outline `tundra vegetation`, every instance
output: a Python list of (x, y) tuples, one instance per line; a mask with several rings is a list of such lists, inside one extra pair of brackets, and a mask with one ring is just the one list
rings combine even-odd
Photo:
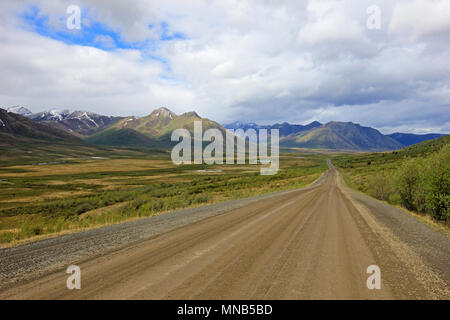
[(191, 207), (306, 186), (319, 178), (326, 168), (325, 156), (298, 152), (280, 154), (280, 170), (273, 176), (260, 175), (260, 165), (213, 165), (197, 164), (176, 166), (171, 162), (169, 153), (143, 151), (128, 159), (129, 153), (98, 157), (78, 158), (60, 158), (56, 161), (30, 164), (28, 160), (23, 164), (7, 160), (0, 169), (0, 243), (12, 245), (30, 238), (37, 239), (58, 234), (86, 229), (154, 215), (181, 208)]
[(401, 150), (391, 152), (338, 155), (333, 158), (333, 162), (341, 171), (347, 184), (378, 199), (386, 201), (392, 204), (400, 205), (408, 210), (431, 217), (435, 221), (442, 223), (448, 227), (450, 223), (450, 135), (445, 137), (420, 143)]

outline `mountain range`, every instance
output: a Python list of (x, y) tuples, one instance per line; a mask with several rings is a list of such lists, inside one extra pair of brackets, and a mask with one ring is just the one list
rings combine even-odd
[(59, 143), (76, 144), (83, 143), (83, 141), (77, 137), (67, 132), (51, 126), (39, 123), (22, 115), (7, 111), (3, 109), (0, 109), (0, 146), (13, 146), (22, 143)]
[(280, 138), (280, 145), (287, 147), (316, 148), (323, 149), (352, 150), (370, 150), (377, 151), (401, 149), (405, 146), (393, 138), (382, 134), (377, 130), (369, 127), (365, 127), (351, 122), (330, 122), (314, 129), (299, 132)]
[(63, 130), (80, 137), (87, 137), (106, 128), (115, 123), (123, 119), (123, 117), (106, 116), (86, 111), (59, 110), (56, 109), (48, 111), (31, 114), (27, 114), (26, 116), (35, 121), (48, 124), (52, 126)]
[(63, 161), (68, 158), (73, 158), (99, 156), (109, 156), (114, 150), (114, 148), (92, 145), (75, 135), (45, 123), (40, 123), (29, 118), (0, 108), (0, 164), (8, 163), (11, 165), (19, 163), (22, 164), (50, 163), (56, 160)]
[(398, 133), (384, 135), (376, 129), (370, 127), (366, 127), (350, 122), (342, 122), (332, 121), (325, 124), (315, 121), (305, 125), (284, 123), (271, 125), (259, 125), (255, 123), (244, 123), (239, 121), (224, 125), (226, 129), (231, 129), (235, 130), (241, 127), (243, 130), (252, 129), (268, 129), (279, 129), (280, 141), (280, 146), (287, 147), (322, 149), (328, 149), (358, 151), (370, 150), (374, 151), (395, 150), (424, 141), (435, 139), (446, 135), (444, 134), (421, 134)]
[(415, 144), (425, 141), (429, 140), (433, 140), (441, 137), (446, 135), (440, 134), (432, 134), (434, 133), (429, 134), (417, 135), (419, 134), (401, 133), (396, 132), (398, 133), (389, 134), (388, 136), (393, 138), (400, 143), (405, 146), (409, 146)]
[(384, 135), (376, 129), (349, 122), (338, 122), (334, 121), (324, 124), (315, 121), (305, 125), (284, 123), (278, 123), (271, 125), (258, 125), (254, 123), (235, 122), (223, 126), (216, 122), (199, 116), (195, 111), (185, 113), (178, 115), (166, 108), (162, 107), (155, 110), (145, 117), (117, 117), (101, 115), (86, 111), (59, 110), (55, 109), (43, 112), (33, 113), (25, 107), (15, 106), (2, 111), (0, 121), (0, 137), (8, 136), (9, 141), (28, 139), (36, 139), (52, 141), (63, 141), (101, 145), (112, 146), (168, 148), (175, 143), (170, 141), (171, 132), (178, 128), (185, 128), (192, 132), (194, 121), (202, 120), (204, 130), (215, 127), (225, 134), (225, 129), (279, 129), (281, 147), (288, 147), (358, 151), (373, 151), (396, 150), (422, 141), (439, 138), (443, 134), (432, 134), (422, 135), (399, 133)]
[(160, 147), (167, 147), (174, 144), (171, 140), (172, 131), (179, 128), (184, 128), (193, 133), (194, 121), (202, 121), (203, 131), (212, 128), (216, 128), (225, 133), (226, 129), (216, 122), (205, 118), (201, 118), (196, 112), (192, 111), (178, 115), (166, 108), (162, 107), (153, 111), (150, 115), (140, 118), (134, 117), (128, 117), (121, 120), (104, 130), (85, 139), (91, 143), (103, 145), (139, 146)]
[(253, 129), (257, 130), (262, 129), (266, 129), (269, 131), (272, 129), (279, 129), (279, 135), (283, 137), (292, 134), (298, 133), (302, 131), (305, 131), (322, 126), (320, 122), (315, 121), (310, 123), (306, 125), (294, 124), (290, 124), (286, 122), (280, 123), (282, 124), (277, 123), (272, 125), (258, 125), (254, 123), (244, 123), (238, 121), (223, 126), (227, 129), (242, 129), (244, 130)]

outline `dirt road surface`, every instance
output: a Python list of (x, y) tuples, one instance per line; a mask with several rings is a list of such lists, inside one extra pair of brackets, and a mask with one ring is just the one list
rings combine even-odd
[[(337, 170), (330, 164), (330, 168), (320, 183), (311, 187), (259, 199), (242, 206), (186, 224), (175, 229), (150, 236), (102, 253), (72, 260), (81, 268), (81, 290), (67, 290), (65, 267), (39, 274), (36, 278), (16, 282), (0, 289), (0, 299), (450, 299), (450, 241), (448, 237), (433, 230), (401, 210), (367, 197), (344, 186)], [(11, 268), (37, 250), (32, 245), (23, 252), (2, 248), (0, 266)], [(381, 289), (367, 289), (368, 276), (367, 267), (377, 265), (381, 271)], [(56, 246), (48, 244), (48, 248), (39, 248), (43, 254)], [(63, 251), (65, 244), (56, 248)]]

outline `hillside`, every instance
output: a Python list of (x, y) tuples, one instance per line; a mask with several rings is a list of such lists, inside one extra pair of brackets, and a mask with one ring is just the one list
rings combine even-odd
[(287, 147), (315, 148), (326, 149), (351, 150), (355, 151), (360, 150), (396, 150), (404, 146), (392, 138), (385, 136), (375, 129), (369, 127), (365, 127), (351, 122), (331, 122), (313, 129), (288, 136), (280, 141), (280, 145)]
[(440, 138), (419, 143), (397, 151), (377, 153), (365, 153), (341, 155), (333, 157), (333, 163), (340, 168), (348, 185), (379, 199), (402, 206), (409, 210), (429, 215), (435, 220), (450, 224), (450, 187), (449, 183), (450, 165), (450, 136), (445, 136)]
[(45, 123), (51, 126), (65, 131), (79, 137), (85, 137), (103, 130), (109, 126), (123, 119), (123, 117), (117, 117), (100, 115), (95, 113), (84, 111), (58, 110), (52, 110), (26, 115), (30, 118), (38, 122)]
[(64, 131), (45, 124), (39, 123), (21, 115), (0, 109), (0, 163), (4, 164), (21, 163), (35, 163), (53, 161), (60, 158), (104, 155), (110, 151), (98, 147), (86, 144), (84, 141)]
[(420, 158), (424, 158), (437, 152), (447, 145), (450, 145), (450, 135), (445, 136), (437, 139), (426, 141), (400, 149), (395, 151), (387, 152), (360, 153), (356, 154), (348, 154), (340, 156), (336, 156), (332, 162), (342, 168), (353, 168), (357, 167), (362, 168), (371, 165), (367, 168), (374, 168), (378, 165), (382, 165), (392, 167), (396, 167), (402, 161), (406, 159)]
[(71, 144), (75, 143), (82, 144), (83, 141), (64, 131), (47, 125), (38, 123), (25, 117), (15, 113), (0, 109), (0, 137), (1, 135), (0, 145), (4, 146), (7, 145), (15, 145), (22, 142), (45, 143), (64, 143)]
[(392, 153), (393, 157), (401, 158), (412, 157), (425, 157), (429, 155), (439, 151), (445, 146), (450, 144), (450, 138), (449, 134), (444, 136), (436, 139), (424, 141), (420, 143), (409, 146), (397, 151)]
[(224, 133), (226, 129), (217, 123), (208, 119), (202, 118), (195, 112), (189, 112), (178, 115), (166, 108), (160, 108), (153, 111), (150, 115), (141, 118), (133, 117), (128, 117), (121, 120), (103, 131), (93, 135), (86, 139), (88, 142), (102, 145), (125, 146), (167, 147), (173, 144), (170, 140), (172, 132), (176, 129), (183, 128), (188, 129), (192, 134), (194, 125), (194, 121), (202, 121), (204, 131), (210, 128), (216, 128), (220, 130)]

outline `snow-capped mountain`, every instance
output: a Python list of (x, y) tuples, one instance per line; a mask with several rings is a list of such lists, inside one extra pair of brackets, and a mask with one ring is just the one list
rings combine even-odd
[(265, 129), (269, 130), (274, 129), (279, 129), (279, 133), (281, 137), (287, 136), (291, 134), (295, 134), (300, 132), (305, 131), (322, 126), (322, 124), (316, 121), (310, 123), (305, 125), (294, 124), (290, 124), (286, 122), (282, 123), (278, 123), (271, 125), (259, 125), (255, 123), (245, 123), (238, 121), (231, 123), (223, 126), (227, 129), (231, 129), (235, 130), (238, 129), (242, 129), (245, 131), (249, 129), (253, 129), (257, 130), (261, 129)]
[(122, 119), (122, 117), (106, 116), (86, 111), (75, 110), (66, 110), (54, 109), (29, 115), (28, 117), (36, 121), (46, 123), (51, 126), (59, 128), (78, 136), (87, 136), (103, 129), (113, 124)]
[(252, 122), (246, 123), (240, 121), (236, 121), (228, 124), (225, 124), (224, 127), (228, 129), (241, 129), (246, 130), (250, 128), (257, 129), (264, 127)]
[(24, 147), (27, 149), (49, 144), (50, 143), (69, 145), (84, 145), (82, 140), (66, 132), (44, 124), (39, 123), (19, 114), (12, 112), (10, 112), (0, 108), (0, 139), (2, 147), (8, 146), (9, 147), (17, 146)]
[(25, 116), (28, 116), (32, 114), (32, 112), (28, 109), (24, 107), (17, 105), (15, 106), (7, 107), (6, 110), (13, 113)]
[(50, 110), (32, 114), (33, 115), (29, 115), (30, 118), (36, 121), (61, 121), (67, 118), (72, 112), (71, 110), (66, 110), (52, 109), (54, 110)]

